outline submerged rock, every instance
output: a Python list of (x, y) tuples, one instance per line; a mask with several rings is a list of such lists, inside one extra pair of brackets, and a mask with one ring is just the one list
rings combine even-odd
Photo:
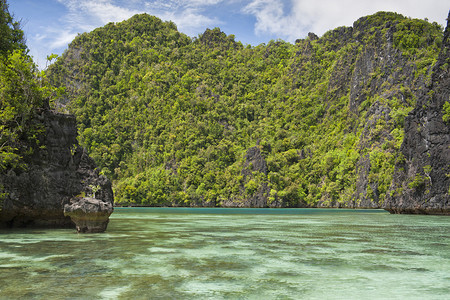
[(64, 215), (69, 216), (76, 226), (78, 232), (83, 233), (93, 233), (104, 232), (106, 229), (109, 221), (109, 217), (113, 211), (113, 204), (97, 199), (89, 197), (83, 197), (81, 198), (78, 197), (71, 199), (70, 204), (66, 204), (64, 207)]

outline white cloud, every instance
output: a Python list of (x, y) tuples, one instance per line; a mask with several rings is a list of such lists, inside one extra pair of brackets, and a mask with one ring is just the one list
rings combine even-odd
[(285, 4), (280, 0), (254, 0), (243, 9), (243, 13), (253, 14), (257, 20), (255, 24), (255, 34), (274, 33), (281, 33), (282, 35), (286, 35), (287, 30), (292, 30), (290, 25), (295, 21), (294, 16), (290, 15), (286, 15), (284, 12), (285, 8)]
[(194, 36), (201, 31), (203, 31), (210, 26), (216, 26), (223, 23), (218, 17), (210, 17), (206, 14), (209, 7), (225, 2), (224, 0), (170, 0), (166, 1), (160, 0), (156, 0), (158, 1), (146, 2), (145, 6), (148, 13), (156, 16), (164, 20), (169, 20), (174, 22), (177, 26), (179, 30), (191, 36)]
[(122, 21), (129, 18), (135, 14), (143, 11), (120, 6), (114, 4), (112, 0), (98, 0), (94, 1), (88, 0), (57, 0), (62, 4), (66, 6), (69, 12), (66, 16), (62, 17), (61, 21), (66, 23), (71, 30), (80, 29), (86, 31), (104, 25), (109, 22), (115, 22)]
[(129, 18), (135, 14), (140, 12), (137, 10), (129, 9), (121, 7), (116, 6), (110, 3), (110, 1), (104, 0), (98, 0), (96, 1), (78, 1), (80, 5), (82, 12), (88, 13), (94, 18), (98, 18), (98, 22), (103, 24), (114, 21), (121, 21)]
[(350, 26), (359, 18), (363, 16), (372, 14), (378, 11), (394, 11), (415, 18), (425, 18), (443, 24), (448, 12), (448, 4), (440, 0), (430, 0), (426, 1), (420, 0), (380, 0), (376, 1), (370, 0), (317, 0), (313, 1), (309, 0), (293, 0), (289, 1), (283, 0), (253, 0), (243, 8), (243, 12), (252, 15), (256, 17), (255, 32), (258, 35), (270, 34), (278, 36), (292, 42), (298, 38), (303, 38), (309, 31), (321, 35), (327, 31), (340, 26)]
[(184, 33), (192, 36), (196, 34), (200, 30), (204, 30), (208, 27), (214, 25), (220, 24), (222, 23), (219, 19), (215, 18), (211, 18), (202, 14), (197, 9), (191, 8), (185, 8), (184, 10), (176, 12), (168, 12), (170, 11), (160, 13), (159, 17), (164, 20), (170, 20), (174, 22), (179, 30)]
[(225, 1), (223, 0), (192, 0), (188, 1), (185, 1), (187, 5), (195, 7), (203, 6), (207, 6), (219, 4), (220, 3)]
[(67, 45), (75, 38), (77, 34), (69, 30), (61, 29), (62, 30), (50, 30), (47, 32), (51, 32), (53, 31), (54, 37), (50, 43), (50, 47), (51, 49), (55, 49), (63, 47)]

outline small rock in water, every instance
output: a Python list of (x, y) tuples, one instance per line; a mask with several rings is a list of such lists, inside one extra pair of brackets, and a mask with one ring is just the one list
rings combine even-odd
[(66, 204), (64, 207), (64, 215), (69, 216), (76, 226), (78, 233), (95, 233), (104, 232), (106, 229), (109, 221), (109, 217), (113, 211), (113, 206), (111, 203), (102, 201), (102, 200), (89, 197), (78, 197), (71, 199), (70, 204)]

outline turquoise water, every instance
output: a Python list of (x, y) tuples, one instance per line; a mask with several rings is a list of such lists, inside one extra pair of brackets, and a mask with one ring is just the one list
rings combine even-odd
[(45, 229), (0, 231), (0, 299), (313, 299), (450, 299), (450, 218), (443, 216), (394, 215), (378, 210), (288, 209), (130, 208), (117, 208), (112, 216), (107, 232), (102, 234), (76, 234), (73, 229), (55, 230)]

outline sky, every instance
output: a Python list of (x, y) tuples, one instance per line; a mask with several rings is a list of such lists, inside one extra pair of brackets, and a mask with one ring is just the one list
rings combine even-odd
[(279, 39), (294, 43), (296, 39), (304, 39), (310, 31), (320, 36), (327, 31), (340, 26), (352, 26), (353, 22), (361, 17), (381, 11), (393, 11), (412, 18), (427, 19), (445, 26), (450, 6), (449, 0), (245, 0), (241, 1), (233, 0), (8, 0), (10, 11), (17, 20), (21, 20), (30, 52), (41, 69), (46, 67), (46, 57), (52, 53), (61, 55), (78, 33), (89, 32), (110, 22), (119, 22), (125, 20), (138, 13), (147, 13), (158, 17), (165, 21), (171, 20), (177, 25), (178, 30), (192, 37), (196, 37), (207, 29), (218, 27), (228, 35), (233, 33), (237, 41), (254, 46), (274, 40)]

